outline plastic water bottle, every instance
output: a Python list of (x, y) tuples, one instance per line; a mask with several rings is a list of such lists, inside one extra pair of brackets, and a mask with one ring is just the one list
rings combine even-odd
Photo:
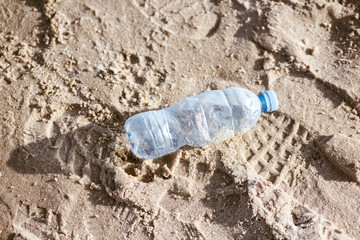
[(278, 109), (278, 101), (275, 92), (271, 91), (266, 91), (257, 95), (246, 89), (235, 87), (225, 89), (209, 91), (183, 99), (174, 105), (161, 110), (150, 111), (137, 114), (129, 118), (125, 124), (125, 130), (130, 141), (132, 151), (137, 157), (150, 159), (157, 158), (173, 152), (185, 145), (200, 147), (209, 144), (220, 142), (239, 134), (241, 131), (249, 129), (257, 122), (262, 112), (264, 113), (274, 111)]

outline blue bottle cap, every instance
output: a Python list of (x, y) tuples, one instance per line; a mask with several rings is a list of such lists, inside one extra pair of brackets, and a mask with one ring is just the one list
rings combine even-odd
[(261, 111), (265, 113), (275, 111), (278, 109), (278, 100), (276, 95), (274, 91), (270, 90), (266, 91), (261, 93), (260, 92), (258, 96), (262, 104)]

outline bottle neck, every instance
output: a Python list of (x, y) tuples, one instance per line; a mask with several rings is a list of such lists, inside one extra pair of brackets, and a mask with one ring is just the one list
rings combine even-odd
[(265, 97), (263, 93), (259, 93), (259, 95), (257, 95), (260, 101), (261, 105), (261, 111), (262, 113), (266, 113), (268, 112), (267, 109), (268, 109), (266, 99), (265, 101)]
[(261, 103), (261, 111), (264, 113), (275, 111), (278, 109), (278, 100), (275, 92), (271, 90), (267, 90), (269, 91), (262, 92), (258, 94), (258, 97)]

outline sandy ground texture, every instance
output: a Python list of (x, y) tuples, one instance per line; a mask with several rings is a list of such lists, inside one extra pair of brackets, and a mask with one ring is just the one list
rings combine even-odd
[[(360, 33), (360, 3), (356, 0), (261, 0), (182, 0), (176, 1), (154, 0), (1, 0), (0, 8), (0, 239), (360, 239), (360, 93), (359, 49)], [(262, 116), (257, 125), (244, 134), (221, 143), (200, 148), (185, 147), (170, 155), (157, 159), (141, 160), (132, 154), (123, 127), (125, 119), (139, 112), (167, 107), (186, 97), (209, 91), (234, 86), (247, 88), (256, 93), (269, 89), (277, 91), (280, 104), (278, 111)]]

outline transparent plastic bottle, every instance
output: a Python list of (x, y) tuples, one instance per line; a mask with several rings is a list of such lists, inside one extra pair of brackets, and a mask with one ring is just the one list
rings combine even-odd
[(246, 89), (235, 87), (225, 89), (209, 91), (183, 99), (174, 105), (161, 110), (150, 111), (137, 114), (129, 118), (125, 124), (125, 130), (130, 141), (132, 151), (137, 157), (151, 159), (158, 158), (175, 151), (185, 145), (200, 147), (209, 144), (220, 142), (235, 136), (244, 130), (250, 129), (259, 119), (261, 112), (265, 113), (277, 110), (278, 106), (278, 102), (275, 92), (271, 91), (266, 91), (257, 95)]

